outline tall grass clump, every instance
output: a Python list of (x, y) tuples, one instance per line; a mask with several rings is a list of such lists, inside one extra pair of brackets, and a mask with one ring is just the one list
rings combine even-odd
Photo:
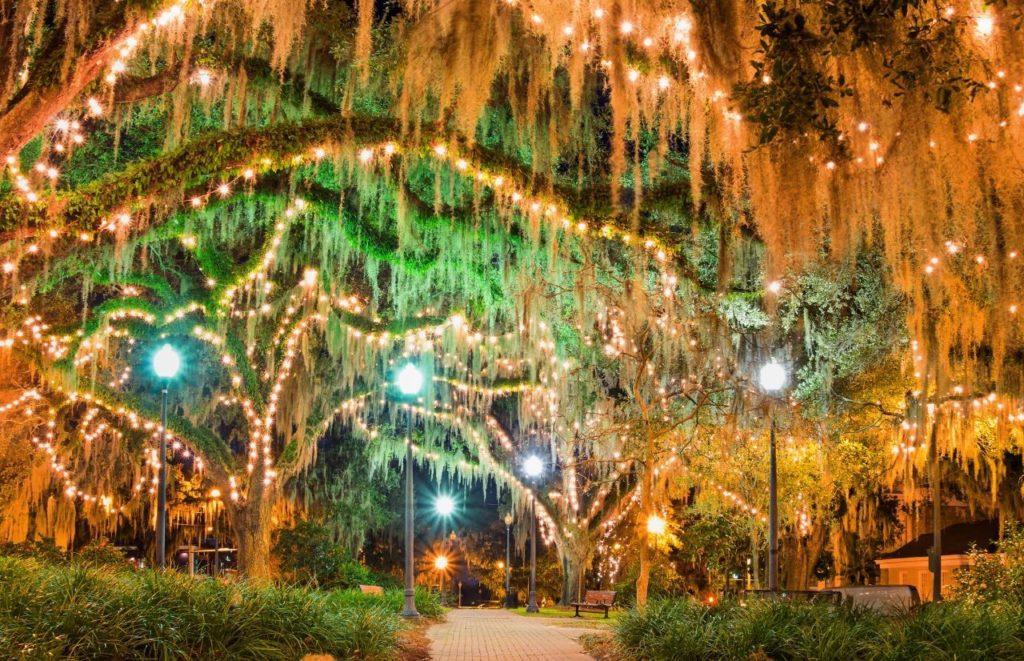
[[(387, 589), (382, 596), (367, 595), (357, 590), (338, 590), (330, 593), (328, 599), (335, 607), (379, 605), (394, 613), (401, 613), (404, 609), (404, 589)], [(422, 616), (430, 618), (440, 618), (444, 611), (441, 604), (439, 595), (431, 592), (421, 587), (416, 587), (415, 596), (415, 602), (417, 610)]]
[(654, 600), (645, 608), (626, 612), (614, 626), (614, 646), (623, 658), (656, 660), (715, 659), (727, 660), (776, 659), (904, 661), (1024, 659), (1024, 606), (1011, 602), (980, 604), (949, 602), (931, 605), (897, 617), (884, 617), (866, 610), (820, 604), (793, 603), (778, 601), (753, 601), (744, 606), (730, 601), (711, 608), (693, 600)]
[(361, 603), (333, 604), (326, 594), (306, 589), (245, 582), (225, 584), (202, 577), (102, 567), (49, 565), (31, 559), (0, 557), (0, 639), (0, 658), (121, 659), (296, 659), (308, 653), (330, 654), (340, 659), (391, 659), (397, 654), (400, 619), (386, 604)]

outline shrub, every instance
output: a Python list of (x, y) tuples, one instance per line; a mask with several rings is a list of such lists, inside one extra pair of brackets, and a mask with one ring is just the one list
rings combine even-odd
[(394, 579), (379, 575), (349, 556), (347, 552), (335, 542), (328, 528), (311, 521), (300, 521), (294, 527), (278, 531), (275, 538), (274, 553), (278, 559), (281, 572), (286, 579), (293, 583), (332, 589), (355, 588), (362, 584), (389, 586), (394, 585)]
[(336, 606), (327, 595), (313, 590), (242, 581), (230, 584), (173, 573), (143, 572), (104, 567), (47, 565), (31, 559), (0, 557), (0, 582), (7, 588), (0, 593), (0, 658), (125, 659), (158, 658), (216, 659), (233, 658), (264, 659), (296, 659), (307, 653), (327, 653), (339, 658), (389, 659), (396, 654), (401, 619), (384, 604), (353, 603)]
[(645, 608), (626, 612), (614, 626), (614, 646), (625, 659), (812, 659), (831, 660), (866, 659), (878, 660), (985, 659), (1024, 659), (1024, 606), (1010, 602), (975, 604), (952, 602), (926, 606), (918, 611), (896, 618), (886, 618), (867, 611), (825, 605), (760, 600), (743, 606), (731, 601), (712, 608), (691, 600), (654, 600)]
[(952, 599), (973, 603), (1000, 601), (1011, 601), (1017, 603), (1024, 603), (1024, 526), (1009, 521), (999, 544), (1000, 554), (992, 554), (976, 548), (971, 550), (971, 566), (957, 573), (958, 583), (951, 595)]

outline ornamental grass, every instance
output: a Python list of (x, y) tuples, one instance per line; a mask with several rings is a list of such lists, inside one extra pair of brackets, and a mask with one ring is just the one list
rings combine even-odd
[(397, 656), (402, 621), (389, 602), (341, 598), (314, 590), (247, 581), (223, 583), (203, 577), (102, 567), (52, 565), (29, 559), (0, 556), (0, 659), (297, 659), (306, 654), (329, 654), (338, 659), (389, 659)]
[(763, 601), (744, 605), (729, 601), (713, 608), (687, 599), (653, 600), (646, 608), (627, 611), (615, 624), (614, 649), (623, 659), (668, 660), (705, 659), (738, 660), (761, 659), (841, 661), (862, 659), (892, 661), (975, 660), (1024, 659), (1024, 608), (1018, 603), (1006, 601), (974, 605), (955, 601), (926, 605), (916, 611), (895, 617), (884, 617), (868, 611), (827, 605)]

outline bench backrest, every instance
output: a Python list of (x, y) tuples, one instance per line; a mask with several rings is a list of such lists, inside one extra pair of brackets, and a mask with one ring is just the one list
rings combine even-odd
[(360, 585), (359, 587), (362, 593), (366, 595), (379, 596), (383, 596), (384, 592), (384, 588), (380, 586), (368, 585)]
[(616, 592), (615, 591), (586, 590), (584, 602), (590, 604), (612, 605)]

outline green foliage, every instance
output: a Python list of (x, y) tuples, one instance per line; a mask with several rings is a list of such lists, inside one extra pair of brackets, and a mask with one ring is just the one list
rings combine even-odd
[(6, 658), (119, 659), (216, 659), (237, 658), (294, 660), (307, 653), (331, 653), (337, 658), (393, 659), (401, 623), (396, 613), (379, 604), (334, 604), (327, 596), (311, 590), (244, 582), (229, 584), (177, 574), (42, 564), (36, 561), (4, 557), (0, 559), (0, 580), (6, 587), (0, 595), (0, 654)]
[(842, 75), (834, 76), (825, 73), (819, 67), (821, 38), (809, 30), (806, 16), (779, 3), (767, 2), (761, 6), (759, 59), (753, 62), (754, 72), (753, 81), (735, 86), (734, 94), (747, 116), (760, 126), (759, 140), (763, 144), (770, 143), (778, 134), (799, 134), (811, 130), (837, 144), (839, 131), (835, 112), (840, 97), (853, 94)]
[(1024, 526), (1010, 521), (1004, 533), (1003, 538), (999, 543), (998, 554), (989, 553), (982, 549), (974, 549), (970, 552), (971, 565), (958, 573), (958, 585), (954, 588), (952, 598), (971, 604), (1001, 601), (1009, 601), (1024, 605)]
[(371, 570), (349, 556), (345, 548), (337, 544), (328, 528), (311, 521), (300, 521), (294, 527), (277, 531), (273, 552), (278, 559), (280, 570), (291, 582), (332, 589), (356, 588), (362, 584), (380, 584), (381, 580)]
[(749, 659), (753, 658), (842, 660), (853, 659), (979, 659), (1015, 659), (1024, 654), (1024, 629), (1021, 605), (1004, 602), (990, 606), (945, 603), (926, 606), (919, 611), (899, 617), (887, 618), (865, 611), (819, 604), (788, 603), (779, 601), (729, 602), (711, 608), (691, 600), (654, 600), (644, 609), (627, 611), (614, 625), (615, 646), (625, 659)]
[(780, 303), (780, 324), (783, 331), (797, 335), (792, 345), (803, 346), (806, 357), (798, 374), (795, 395), (806, 403), (824, 407), (832, 400), (836, 382), (867, 372), (879, 365), (905, 342), (904, 299), (892, 286), (883, 255), (878, 248), (863, 247), (850, 262), (839, 264), (819, 262), (798, 276)]
[(91, 541), (72, 556), (73, 563), (96, 567), (117, 567), (126, 568), (131, 566), (123, 553), (102, 537)]
[[(390, 612), (398, 614), (404, 610), (404, 590), (399, 588), (386, 589), (382, 596), (367, 595), (357, 590), (339, 590), (330, 593), (327, 598), (330, 604), (340, 609), (376, 606), (380, 606)], [(441, 605), (439, 594), (430, 591), (421, 586), (416, 586), (415, 601), (417, 610), (422, 616), (430, 618), (440, 618), (445, 613)]]
[(45, 538), (37, 541), (26, 541), (18, 543), (6, 542), (0, 545), (0, 556), (6, 556), (20, 558), (33, 558), (52, 563), (62, 563), (67, 561), (67, 553), (55, 544), (53, 539)]

